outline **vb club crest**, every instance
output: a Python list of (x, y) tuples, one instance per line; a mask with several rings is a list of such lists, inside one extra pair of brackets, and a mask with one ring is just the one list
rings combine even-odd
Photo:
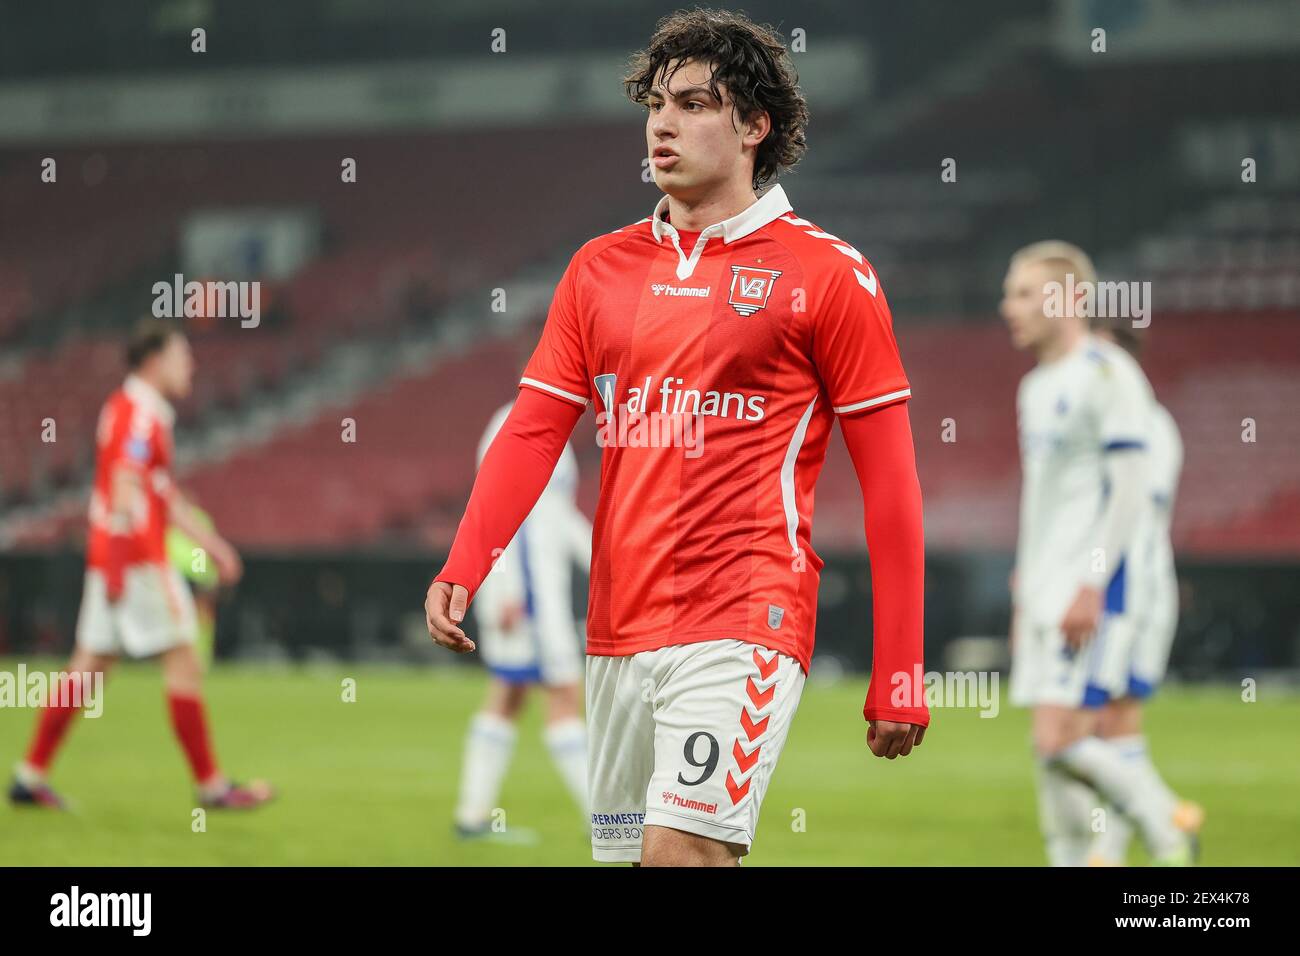
[(783, 273), (779, 271), (768, 270), (747, 266), (740, 266), (732, 265), (733, 276), (728, 302), (740, 315), (748, 317), (765, 307), (776, 279)]

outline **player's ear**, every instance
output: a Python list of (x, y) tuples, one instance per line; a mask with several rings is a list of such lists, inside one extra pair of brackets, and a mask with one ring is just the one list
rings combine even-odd
[(771, 119), (767, 111), (759, 110), (754, 113), (745, 124), (744, 138), (748, 141), (752, 140), (753, 145), (757, 146), (765, 140), (772, 127)]

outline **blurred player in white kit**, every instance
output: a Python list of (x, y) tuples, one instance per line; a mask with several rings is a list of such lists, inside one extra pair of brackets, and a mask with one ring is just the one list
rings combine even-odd
[[(1040, 824), (1052, 865), (1086, 864), (1099, 823), (1124, 816), (1138, 829), (1155, 864), (1190, 865), (1195, 845), (1168, 790), (1151, 787), (1141, 765), (1099, 736), (1107, 707), (1128, 694), (1136, 624), (1132, 604), (1132, 556), (1149, 492), (1149, 435), (1154, 396), (1144, 373), (1127, 352), (1089, 331), (1089, 292), (1096, 293), (1097, 274), (1087, 254), (1071, 244), (1050, 240), (1023, 248), (1011, 258), (1000, 308), (1015, 347), (1032, 351), (1038, 364), (1020, 382), (1017, 411), (1023, 478), (1013, 601), (1011, 703), (1033, 709), (1033, 742), (1037, 759)], [(1107, 803), (1119, 813), (1097, 813)]]
[[(531, 687), (541, 686), (546, 694), (545, 742), (557, 769), (584, 815), (587, 811), (587, 741), (580, 703), (584, 655), (575, 623), (572, 598), (572, 565), (591, 566), (592, 525), (576, 505), (579, 467), (571, 445), (566, 445), (547, 486), (514, 538), (496, 560), (473, 605), (480, 632), (480, 647), (491, 677), (484, 705), (472, 720), (465, 741), (459, 801), (455, 813), (456, 831), (464, 838), (499, 835), (493, 815), (517, 737), (517, 720)], [(497, 410), (480, 440), (477, 457), (480, 463), (514, 403)]]

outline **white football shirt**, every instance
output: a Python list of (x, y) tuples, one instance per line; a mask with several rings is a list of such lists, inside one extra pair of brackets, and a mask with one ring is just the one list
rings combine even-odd
[(1102, 554), (1101, 523), (1107, 492), (1106, 456), (1115, 450), (1146, 449), (1154, 394), (1141, 368), (1122, 348), (1087, 334), (1071, 352), (1052, 362), (1039, 364), (1022, 379), (1016, 400), (1022, 467), (1022, 486), (1016, 568), (1015, 604), (1029, 624), (1057, 627), (1094, 563), (1101, 562), (1108, 577), (1107, 610), (1123, 612), (1124, 574), (1116, 575), (1124, 556)]

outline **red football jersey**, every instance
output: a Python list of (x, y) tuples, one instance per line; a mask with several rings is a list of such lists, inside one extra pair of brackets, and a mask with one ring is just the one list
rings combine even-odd
[(113, 393), (102, 408), (98, 421), (96, 470), (89, 511), (88, 565), (102, 570), (108, 566), (110, 528), (109, 513), (112, 474), (120, 466), (139, 472), (143, 492), (129, 518), (129, 527), (123, 532), (129, 540), (127, 554), (129, 563), (166, 563), (165, 537), (168, 521), (171, 481), (173, 408), (156, 388), (136, 376), (128, 376), (122, 387)]
[(587, 242), (573, 257), (558, 286), (544, 329), (519, 385), (585, 405), (594, 401), (604, 449), (594, 533), (587, 629), (588, 654), (625, 655), (670, 645), (722, 638), (743, 639), (792, 655), (807, 669), (812, 655), (821, 559), (809, 545), (815, 488), (835, 415), (906, 400), (911, 395), (893, 334), (890, 310), (873, 268), (853, 246), (794, 214), (782, 188), (776, 185), (742, 213), (702, 231), (688, 249), (666, 219), (667, 196), (648, 219)]

